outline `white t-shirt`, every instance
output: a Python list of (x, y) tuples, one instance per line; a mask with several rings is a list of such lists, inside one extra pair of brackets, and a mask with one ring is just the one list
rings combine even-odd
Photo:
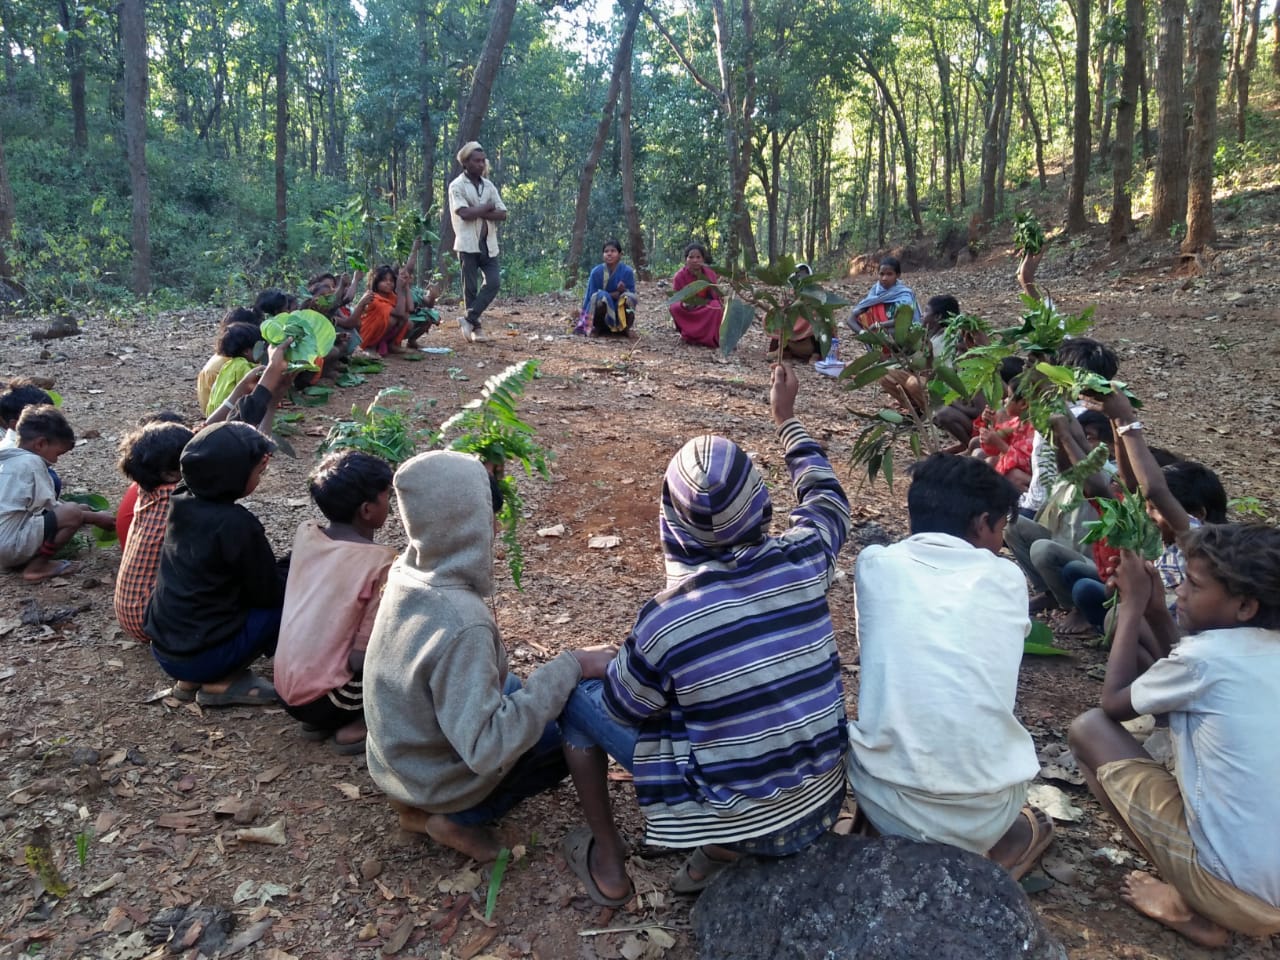
[(861, 551), (855, 567), (857, 625), (861, 659), (858, 716), (848, 724), (851, 748), (859, 767), (878, 780), (936, 795), (976, 796), (992, 794), (1036, 777), (1039, 767), (1033, 740), (1013, 714), (1024, 639), (1030, 628), (1024, 575), (1014, 563), (948, 534), (918, 534), (888, 547), (870, 546)]
[(497, 223), (478, 218), (466, 221), (456, 213), (460, 208), (483, 205), (493, 201), (497, 210), (503, 211), (507, 210), (495, 185), (487, 178), (482, 178), (478, 188), (464, 172), (450, 183), (448, 195), (451, 220), (455, 236), (453, 249), (457, 252), (480, 253), (482, 232), (485, 236), (487, 252), (490, 257), (497, 257), (499, 252)]
[(1189, 830), (1200, 862), (1211, 874), (1273, 906), (1280, 907), (1280, 742), (1280, 631), (1240, 627), (1190, 635), (1134, 682), (1130, 689), (1133, 708), (1140, 713), (1169, 713), (1178, 782), (1183, 795)]

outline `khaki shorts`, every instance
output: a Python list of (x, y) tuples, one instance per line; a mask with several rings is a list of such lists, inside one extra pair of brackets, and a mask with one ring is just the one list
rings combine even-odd
[(1140, 842), (1147, 859), (1155, 866), (1162, 878), (1176, 889), (1196, 912), (1229, 929), (1252, 936), (1266, 936), (1280, 931), (1280, 909), (1238, 889), (1211, 874), (1200, 865), (1187, 824), (1183, 799), (1176, 778), (1155, 760), (1127, 759), (1104, 764), (1097, 772), (1098, 781), (1132, 832)]

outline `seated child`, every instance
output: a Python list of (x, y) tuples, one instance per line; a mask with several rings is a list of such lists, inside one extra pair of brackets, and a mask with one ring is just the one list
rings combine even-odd
[(306, 519), (298, 528), (292, 550), (279, 639), (274, 662), (274, 684), (290, 715), (302, 723), (305, 737), (322, 740), (333, 734), (339, 754), (363, 753), (366, 733), (363, 715), (362, 680), (365, 653), (388, 569), (396, 554), (393, 548), (375, 543), (373, 537), (387, 519), (393, 472), (385, 461), (364, 453), (350, 450), (326, 456), (312, 473), (309, 485), (311, 496), (329, 524)]
[[(241, 379), (254, 367), (253, 352), (256, 345), (261, 339), (260, 329), (252, 324), (234, 323), (220, 333), (216, 349), (217, 355), (224, 358), (201, 406), (202, 413), (207, 417), (228, 398)], [(196, 393), (200, 394), (200, 381), (198, 377)]]
[[(116, 533), (119, 540), (122, 555), (126, 548), (136, 509), (140, 491), (140, 484), (134, 478), (122, 497), (116, 512)], [(136, 425), (139, 429), (153, 423), (173, 423), (185, 426), (185, 421), (181, 414), (171, 411), (161, 411), (156, 413), (146, 414), (139, 418)], [(136, 436), (136, 431), (122, 439), (120, 450), (123, 459), (127, 454), (126, 445), (132, 437)], [(176, 458), (181, 448), (174, 453), (172, 469), (176, 479), (180, 479)], [(118, 465), (124, 473), (132, 478), (122, 459)], [(167, 517), (167, 499), (164, 511)]]
[(1005, 406), (991, 425), (982, 430), (979, 437), (981, 447), (997, 473), (1009, 479), (1022, 495), (1030, 486), (1032, 467), (1032, 450), (1036, 433), (1030, 420), (1023, 419), (1028, 410), (1028, 402), (1018, 391), (1021, 376), (1006, 384)]
[(251, 426), (240, 422), (224, 422), (202, 430), (185, 446), (179, 461), (185, 489), (172, 495), (154, 590), (145, 615), (143, 631), (152, 640), (151, 653), (165, 672), (179, 682), (173, 694), (181, 699), (195, 699), (203, 706), (257, 705), (277, 702), (273, 685), (249, 672), (249, 663), (276, 650), (286, 571), (279, 568), (262, 524), (250, 511), (234, 502), (254, 492), (269, 464), (274, 443)]
[(19, 418), (25, 407), (39, 405), (53, 405), (53, 400), (50, 394), (27, 378), (20, 377), (10, 381), (0, 393), (0, 426), (4, 431), (4, 435), (0, 442), (0, 449), (14, 448), (20, 445), (16, 427)]
[(408, 278), (402, 274), (398, 277), (396, 271), (389, 265), (381, 265), (370, 272), (368, 290), (353, 307), (351, 321), (358, 326), (361, 348), (367, 355), (384, 357), (390, 352), (401, 352), (399, 344), (408, 330)]
[(18, 446), (0, 449), (0, 564), (7, 568), (21, 567), (25, 582), (33, 583), (76, 572), (81, 565), (68, 560), (55, 560), (54, 555), (86, 523), (111, 531), (115, 523), (114, 513), (93, 510), (83, 504), (59, 502), (49, 467), (75, 446), (74, 432), (60, 411), (50, 405), (35, 405), (24, 408), (16, 423)]
[(782, 363), (772, 370), (771, 408), (797, 499), (789, 528), (776, 538), (768, 535), (773, 508), (768, 489), (746, 452), (724, 437), (704, 436), (688, 440), (667, 466), (661, 500), (660, 534), (666, 569), (667, 587), (643, 607), (623, 647), (601, 681), (579, 684), (563, 714), (566, 755), (587, 824), (566, 836), (561, 851), (594, 902), (617, 906), (635, 895), (625, 869), (626, 851), (611, 814), (606, 775), (610, 755), (632, 773), (649, 843), (693, 850), (671, 884), (675, 893), (696, 894), (739, 852), (779, 858), (799, 851), (833, 825), (844, 799), (845, 713), (840, 667), (826, 596), (836, 574), (836, 558), (850, 531), (849, 503), (822, 450), (793, 416), (798, 377)]
[[(1075, 719), (1069, 731), (1070, 746), (1091, 790), (1163, 879), (1138, 872), (1128, 874), (1120, 895), (1132, 907), (1205, 947), (1226, 947), (1232, 930), (1255, 937), (1280, 933), (1280, 756), (1275, 732), (1280, 722), (1280, 530), (1261, 524), (1203, 526), (1181, 537), (1188, 573), (1177, 589), (1177, 623), (1187, 635), (1181, 639), (1163, 601), (1162, 583), (1156, 571), (1126, 550), (1114, 578), (1121, 597), (1100, 706)], [(1151, 758), (1121, 723), (1142, 714), (1167, 714), (1176, 762), (1176, 775)], [(1162, 655), (1152, 663), (1141, 641), (1144, 623), (1160, 642)]]
[(240, 380), (227, 398), (209, 414), (205, 421), (205, 427), (224, 421), (235, 421), (247, 423), (268, 434), (272, 431), (275, 409), (279, 401), (287, 394), (289, 387), (287, 350), (292, 341), (288, 336), (282, 342), (267, 347), (267, 365), (252, 368)]
[[(223, 367), (230, 358), (217, 351), (215, 344), (215, 351), (198, 374), (196, 385), (197, 399), (202, 413), (206, 410), (210, 393)], [(261, 318), (248, 308), (238, 307), (227, 311), (219, 325), (218, 341), (231, 326), (240, 323), (247, 323), (256, 327), (260, 326)]]
[(181, 478), (180, 455), (194, 434), (181, 423), (158, 420), (143, 425), (123, 438), (120, 445), (119, 469), (132, 481), (131, 524), (122, 539), (122, 554), (114, 591), (114, 608), (117, 619), (126, 634), (142, 643), (150, 642), (143, 627), (147, 606), (154, 588), (168, 517), (170, 499)]
[(887, 547), (869, 545), (859, 556), (855, 567), (857, 628), (860, 657), (858, 718), (849, 722), (849, 779), (861, 812), (879, 833), (953, 845), (988, 857), (1019, 879), (1029, 872), (1053, 838), (1053, 822), (1042, 812), (1026, 806), (1027, 784), (1040, 770), (1035, 745), (1013, 713), (1024, 639), (1030, 629), (1024, 579), (1014, 563), (999, 556), (1005, 525), (1016, 509), (1018, 490), (981, 459), (937, 454), (917, 464), (908, 493), (911, 537)]
[(622, 262), (622, 250), (620, 241), (610, 238), (602, 245), (602, 262), (591, 271), (574, 333), (590, 336), (623, 336), (634, 338), (636, 334), (634, 327), (636, 302), (635, 276), (631, 267)]
[(486, 600), (492, 591), (494, 516), (501, 504), (485, 468), (477, 459), (457, 452), (431, 451), (411, 458), (396, 471), (393, 482), (408, 545), (390, 569), (366, 653), (363, 682), (369, 772), (399, 815), (400, 825), (481, 861), (494, 860), (502, 846), (490, 826), (523, 799), (555, 785), (566, 775), (556, 718), (580, 677), (602, 677), (613, 648), (566, 651), (534, 671), (523, 683), (509, 672), (504, 645)]
[(913, 323), (922, 323), (922, 314), (912, 289), (900, 280), (902, 269), (900, 261), (895, 257), (887, 256), (881, 259), (878, 268), (878, 279), (867, 295), (855, 305), (847, 322), (855, 333), (892, 323), (897, 307), (908, 304), (913, 310)]
[(263, 319), (282, 313), (293, 312), (297, 307), (297, 300), (293, 295), (278, 289), (267, 289), (260, 292), (256, 298), (252, 311), (256, 317), (256, 321), (259, 325)]

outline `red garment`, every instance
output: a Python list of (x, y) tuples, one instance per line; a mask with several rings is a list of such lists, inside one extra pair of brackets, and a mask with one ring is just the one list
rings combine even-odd
[[(693, 297), (690, 303), (673, 304), (669, 309), (674, 322), (682, 338), (688, 342), (713, 348), (719, 347), (719, 332), (724, 310), (718, 291), (713, 288), (708, 288)], [(696, 280), (705, 280), (713, 284), (718, 283), (720, 278), (709, 268), (704, 267), (700, 276), (695, 274), (686, 267), (682, 267), (673, 278), (673, 290), (678, 291)]]
[(128, 534), (133, 520), (140, 489), (137, 483), (133, 482), (129, 486), (121, 500), (116, 515), (116, 532), (119, 540), (122, 553), (127, 545)]
[(1035, 433), (1033, 423), (1012, 417), (997, 422), (994, 429), (1002, 433), (1009, 449), (1002, 451), (993, 444), (982, 444), (983, 453), (997, 457), (994, 467), (1002, 476), (1018, 468), (1029, 475), (1032, 471), (1032, 451)]
[(391, 314), (396, 304), (396, 298), (375, 293), (362, 313), (359, 329), (362, 349), (374, 350), (384, 355), (398, 329), (392, 322)]

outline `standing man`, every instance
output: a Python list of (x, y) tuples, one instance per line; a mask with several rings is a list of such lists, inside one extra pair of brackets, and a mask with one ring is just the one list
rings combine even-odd
[[(454, 249), (459, 256), (463, 281), (466, 315), (458, 320), (465, 339), (474, 342), (482, 340), (481, 315), (497, 294), (500, 284), (498, 257), (499, 251), (496, 223), (507, 220), (508, 212), (495, 185), (485, 175), (488, 160), (479, 142), (469, 141), (456, 153), (463, 172), (451, 182), (448, 193), (451, 218), (455, 236)], [(477, 288), (478, 277), (483, 273), (483, 285)]]

